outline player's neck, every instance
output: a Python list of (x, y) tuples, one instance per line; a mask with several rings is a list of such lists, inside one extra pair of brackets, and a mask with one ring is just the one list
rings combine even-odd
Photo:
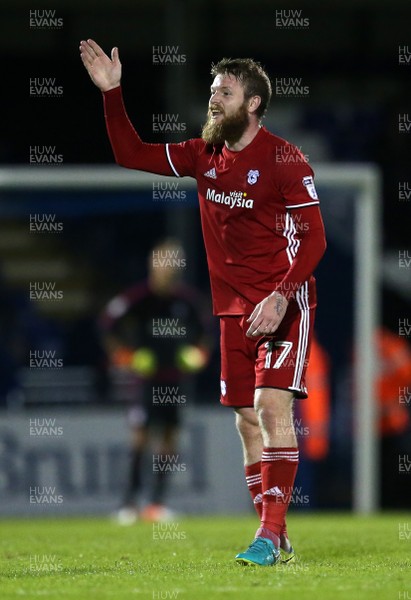
[(251, 123), (238, 141), (233, 144), (228, 144), (230, 143), (225, 142), (226, 147), (231, 151), (238, 152), (242, 150), (251, 143), (260, 130), (261, 126), (259, 122)]

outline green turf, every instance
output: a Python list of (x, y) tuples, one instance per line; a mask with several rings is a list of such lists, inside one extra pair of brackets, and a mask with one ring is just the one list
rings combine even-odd
[(234, 555), (248, 546), (256, 527), (256, 519), (248, 516), (222, 518), (210, 517), (183, 519), (174, 524), (159, 526), (161, 531), (153, 532), (153, 525), (139, 523), (130, 527), (122, 527), (103, 519), (15, 519), (0, 521), (0, 599), (35, 598), (85, 600), (111, 598), (117, 600), (146, 599), (212, 600), (216, 599), (325, 600), (355, 599), (398, 600), (411, 598), (411, 542), (410, 535), (399, 536), (399, 527), (411, 529), (411, 515), (401, 514), (366, 517), (323, 514), (319, 515), (289, 516), (289, 532), (300, 558), (295, 565), (259, 568), (238, 566), (233, 560)]

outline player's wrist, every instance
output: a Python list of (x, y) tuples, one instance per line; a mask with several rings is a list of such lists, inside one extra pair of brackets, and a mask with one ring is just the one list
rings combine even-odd
[(284, 292), (278, 290), (274, 290), (270, 295), (269, 297), (276, 300), (280, 298), (284, 299), (284, 300), (288, 305), (288, 302), (289, 300)]
[(120, 88), (121, 86), (121, 82), (119, 81), (118, 83), (108, 86), (104, 86), (104, 90), (103, 88), (100, 88), (101, 92), (104, 94)]

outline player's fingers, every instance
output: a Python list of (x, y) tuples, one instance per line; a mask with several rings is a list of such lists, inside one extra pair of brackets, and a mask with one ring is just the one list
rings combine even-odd
[(257, 317), (251, 324), (248, 330), (247, 331), (246, 335), (249, 336), (261, 335), (260, 330), (260, 326), (262, 322), (262, 318), (261, 317)]
[(246, 322), (252, 322), (256, 317), (259, 311), (259, 310), (258, 306), (256, 306), (251, 314), (247, 319)]
[(271, 333), (271, 329), (269, 325), (266, 325), (264, 321), (258, 326), (257, 330), (254, 335), (257, 335), (262, 336), (267, 335)]
[(272, 320), (264, 319), (260, 323), (257, 329), (258, 329), (257, 333), (255, 335), (263, 336), (270, 335), (275, 332), (278, 326)]
[(89, 59), (82, 54), (80, 56), (83, 64), (87, 70), (91, 67), (91, 63)]
[(83, 46), (80, 46), (80, 56), (84, 63), (85, 62), (91, 62), (91, 58), (90, 57), (86, 51), (87, 50), (84, 50)]
[(86, 56), (82, 55), (81, 56), (81, 57), (83, 64), (87, 71), (91, 71), (93, 67), (93, 60)]
[(246, 332), (246, 336), (249, 337), (253, 336), (254, 328), (251, 324), (250, 326)]
[(114, 47), (111, 52), (111, 58), (113, 62), (117, 63), (121, 62), (119, 60), (119, 52), (117, 47)]
[(90, 59), (90, 60), (94, 60), (96, 57), (96, 55), (94, 51), (91, 47), (87, 42), (82, 41), (80, 47), (81, 54)]
[(275, 332), (278, 328), (280, 323), (277, 319), (274, 319), (269, 322), (266, 328), (266, 334), (269, 335), (275, 333)]
[(101, 56), (105, 55), (104, 51), (103, 50), (94, 40), (90, 39), (87, 40), (88, 45), (94, 53), (97, 56)]

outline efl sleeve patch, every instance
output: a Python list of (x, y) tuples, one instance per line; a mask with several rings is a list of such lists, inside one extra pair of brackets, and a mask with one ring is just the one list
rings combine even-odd
[(318, 197), (314, 183), (313, 177), (311, 176), (306, 176), (302, 178), (302, 182), (304, 186), (305, 186), (310, 197), (314, 200), (318, 200)]

